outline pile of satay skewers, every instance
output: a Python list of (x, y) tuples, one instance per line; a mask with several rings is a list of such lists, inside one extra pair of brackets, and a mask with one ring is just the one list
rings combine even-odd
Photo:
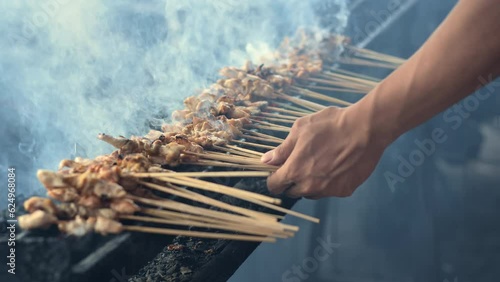
[[(296, 119), (330, 106), (349, 106), (349, 102), (331, 96), (333, 92), (365, 94), (377, 84), (377, 79), (332, 67), (332, 63), (352, 64), (386, 68), (395, 68), (404, 61), (398, 58), (350, 46), (346, 38), (341, 36), (329, 36), (316, 40), (316, 35), (303, 31), (297, 40), (286, 40), (269, 61), (257, 66), (249, 62), (243, 68), (225, 67), (220, 72), (222, 78), (196, 96), (185, 98), (185, 109), (172, 112), (173, 123), (162, 126), (161, 130), (152, 130), (145, 136), (128, 138), (99, 134), (98, 138), (117, 148), (113, 153), (92, 159), (62, 160), (57, 172), (40, 170), (37, 176), (46, 189), (50, 198), (32, 197), (23, 204), (28, 214), (19, 217), (19, 224), (24, 229), (36, 229), (57, 225), (61, 232), (79, 236), (92, 232), (111, 234), (130, 231), (222, 239), (274, 242), (276, 238), (289, 238), (297, 231), (298, 227), (278, 222), (286, 214), (318, 223), (319, 219), (280, 207), (279, 199), (199, 179), (209, 177), (266, 177), (278, 168), (259, 162), (263, 152), (274, 148), (282, 142)], [(232, 205), (208, 196), (206, 192), (221, 194), (240, 199), (264, 208), (270, 212), (263, 212)], [(176, 172), (171, 170), (182, 164), (207, 167), (226, 167), (235, 171)], [(210, 231), (195, 231), (177, 228), (148, 227), (143, 224), (206, 228)], [(339, 49), (349, 50), (349, 57), (333, 57)], [(202, 206), (189, 204), (184, 201), (198, 202)]]

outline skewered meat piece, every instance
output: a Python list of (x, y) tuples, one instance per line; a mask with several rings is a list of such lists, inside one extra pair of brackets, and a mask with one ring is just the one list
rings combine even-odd
[(123, 187), (116, 183), (106, 181), (98, 179), (93, 187), (93, 193), (99, 197), (114, 198), (121, 198), (126, 196), (126, 192), (123, 188)]
[[(132, 154), (124, 157), (119, 164), (119, 166), (122, 172), (146, 172), (151, 164), (147, 157), (146, 157), (142, 154)], [(160, 148), (156, 149), (160, 155), (161, 147), (164, 147), (157, 143), (155, 144), (158, 144), (154, 146), (160, 145)]]
[(235, 107), (231, 113), (229, 115), (230, 118), (249, 118), (250, 116), (250, 114), (244, 110), (244, 107)]
[(94, 228), (95, 232), (97, 232), (103, 235), (112, 234), (117, 234), (121, 232), (122, 232), (123, 228), (122, 224), (120, 222), (100, 216), (98, 216)]
[(51, 197), (59, 201), (64, 202), (69, 202), (77, 200), (80, 196), (75, 188), (69, 187), (64, 188), (52, 189), (51, 189), (47, 191), (47, 194)]
[(97, 173), (97, 178), (108, 181), (114, 182), (118, 182), (120, 177), (120, 168), (117, 166), (111, 166), (113, 167), (105, 166), (101, 166)]
[(38, 170), (37, 173), (37, 177), (39, 180), (48, 190), (58, 188), (66, 188), (71, 186), (66, 183), (65, 183), (63, 175), (47, 170)]
[(182, 126), (178, 124), (163, 124), (161, 127), (161, 128), (165, 135), (165, 133), (177, 133), (181, 131), (182, 130)]
[(23, 205), (24, 209), (30, 213), (32, 213), (37, 210), (41, 210), (54, 215), (58, 212), (55, 205), (51, 200), (47, 198), (38, 197), (34, 196), (36, 197), (32, 197), (25, 201)]
[(212, 93), (208, 92), (211, 90), (205, 90), (197, 97), (201, 100), (207, 100), (213, 103), (214, 102), (217, 100), (216, 95)]
[(93, 209), (100, 207), (102, 204), (101, 199), (95, 195), (84, 195), (86, 196), (81, 196), (78, 200), (78, 205), (80, 205), (88, 208)]
[(163, 135), (163, 132), (156, 130), (151, 130), (143, 137), (148, 139), (151, 140), (157, 140), (161, 138), (159, 137)]
[[(155, 140), (155, 141), (150, 144), (152, 145), (146, 144), (145, 143), (144, 149), (145, 147), (145, 152), (150, 155), (158, 155), (159, 153), (160, 148), (163, 143), (162, 140)], [(163, 136), (163, 140), (165, 138), (164, 135), (160, 135)]]
[(200, 102), (200, 100), (199, 98), (194, 96), (190, 96), (184, 100), (184, 104), (189, 111), (196, 111), (197, 106)]
[(57, 222), (57, 218), (52, 214), (46, 212), (42, 210), (36, 210), (32, 213), (23, 215), (18, 217), (18, 222), (20, 227), (25, 230), (44, 228), (46, 228), (53, 224)]
[(65, 168), (69, 168), (71, 173), (80, 173), (86, 170), (87, 168), (87, 166), (81, 163), (79, 163), (75, 161), (67, 159), (63, 160), (59, 163), (58, 169), (61, 170)]
[(90, 217), (86, 219), (85, 219), (80, 216), (75, 216), (77, 217), (73, 220), (61, 222), (57, 225), (60, 231), (70, 235), (78, 236), (82, 236), (91, 232), (92, 232), (96, 223), (96, 218), (94, 217)]
[(94, 210), (94, 216), (100, 216), (106, 218), (112, 219), (116, 218), (117, 214), (117, 212), (109, 208), (102, 208)]
[(61, 203), (56, 206), (57, 210), (57, 217), (61, 219), (71, 219), (78, 215), (79, 210), (77, 205), (74, 203)]
[(125, 198), (121, 199), (114, 199), (111, 201), (110, 208), (115, 211), (121, 214), (132, 214), (140, 210), (140, 208), (130, 199)]
[(194, 112), (196, 112), (200, 114), (205, 114), (206, 116), (211, 115), (215, 112), (214, 105), (214, 103), (208, 100), (200, 100), (196, 105), (193, 111)]
[(114, 137), (110, 135), (108, 135), (104, 133), (99, 133), (97, 138), (105, 142), (106, 142), (111, 145), (118, 149), (119, 149), (125, 145), (126, 143), (130, 141), (130, 140), (126, 138), (121, 136), (117, 138)]
[(186, 121), (192, 118), (192, 114), (191, 110), (183, 109), (185, 110), (177, 110), (172, 113), (172, 120), (177, 121)]
[(171, 166), (175, 166), (179, 164), (180, 156), (185, 147), (176, 143), (177, 142), (172, 142), (166, 145), (165, 145), (160, 148), (160, 155), (164, 157), (165, 164), (167, 164)]

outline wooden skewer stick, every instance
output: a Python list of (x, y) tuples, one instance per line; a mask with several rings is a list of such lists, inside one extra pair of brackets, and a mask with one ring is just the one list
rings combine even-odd
[(267, 106), (266, 109), (268, 110), (285, 113), (289, 114), (293, 116), (303, 117), (309, 115), (306, 113), (293, 110), (289, 110), (281, 108), (269, 106)]
[(400, 64), (402, 64), (407, 61), (406, 60), (402, 58), (391, 55), (386, 54), (377, 52), (372, 50), (361, 48), (360, 48), (353, 46), (349, 46), (348, 48), (352, 49), (360, 53), (369, 54), (373, 55), (374, 57), (383, 58), (384, 60), (388, 60), (395, 63)]
[[(294, 120), (290, 120), (277, 118), (267, 117), (254, 117), (257, 118), (262, 118), (264, 120), (268, 121), (272, 121), (281, 123), (292, 124), (294, 123)], [(256, 121), (257, 122), (261, 120), (259, 120), (251, 119), (252, 121)]]
[(350, 65), (359, 65), (375, 67), (391, 69), (395, 69), (400, 65), (395, 64), (383, 63), (379, 63), (372, 61), (355, 58), (341, 58), (337, 60), (338, 63)]
[(258, 156), (262, 156), (265, 154), (260, 152), (255, 151), (240, 147), (231, 145), (227, 145), (225, 146), (231, 149), (236, 150), (237, 150), (245, 152), (252, 154), (254, 154)]
[(215, 239), (237, 240), (244, 241), (267, 242), (276, 242), (276, 239), (271, 237), (256, 236), (221, 233), (214, 233), (195, 231), (182, 230), (176, 229), (158, 228), (152, 227), (136, 226), (124, 225), (122, 230), (129, 231), (140, 232), (161, 234), (168, 235), (175, 235), (204, 238)]
[[(319, 219), (306, 215), (287, 209), (267, 203), (255, 198), (248, 197), (246, 198), (239, 198), (241, 199), (270, 209), (295, 216), (301, 218), (317, 223), (319, 223)], [(219, 187), (217, 186), (228, 188), (232, 188), (223, 185), (217, 184), (196, 179), (182, 179), (184, 180), (177, 179), (173, 180), (171, 179), (172, 182), (177, 182), (176, 184), (188, 186), (196, 188), (204, 189), (204, 186), (210, 186)], [(256, 194), (259, 195), (261, 194)]]
[(264, 195), (223, 185), (210, 182), (198, 179), (183, 177), (160, 177), (161, 180), (166, 181), (173, 184), (182, 185), (199, 189), (223, 194), (227, 195), (247, 201), (252, 200), (268, 203), (271, 205), (280, 204), (281, 200)]
[(366, 91), (371, 89), (366, 85), (362, 85), (362, 84), (345, 81), (341, 81), (335, 80), (331, 77), (327, 77), (327, 79), (323, 78), (323, 76), (320, 74), (317, 75), (322, 77), (322, 78), (310, 77), (305, 78), (303, 79), (304, 81), (320, 83), (324, 85), (334, 86), (348, 88), (348, 89), (361, 90)]
[[(289, 133), (290, 132), (290, 128), (274, 126), (273, 127), (269, 126), (255, 125), (257, 124), (253, 125), (252, 126), (252, 127), (265, 130), (276, 131), (281, 132), (285, 132)], [(277, 140), (278, 144), (282, 142)], [(270, 139), (268, 140), (272, 140), (274, 139)]]
[(330, 69), (332, 70), (327, 70), (328, 72), (335, 73), (339, 73), (347, 75), (351, 77), (356, 77), (375, 82), (380, 82), (380, 79), (373, 77), (357, 73), (341, 69)]
[[(142, 207), (140, 211), (140, 213), (162, 218), (169, 219), (186, 220), (202, 222), (207, 223), (211, 223), (215, 224), (222, 223), (220, 219), (189, 214), (178, 212), (166, 210), (162, 210), (155, 208), (148, 208)], [(227, 222), (225, 223), (229, 223), (231, 222)]]
[[(191, 191), (181, 189), (172, 185), (165, 187), (157, 184), (141, 181), (137, 182), (141, 184), (155, 190), (174, 195), (191, 200), (202, 203), (210, 205), (240, 214), (246, 216), (254, 218), (258, 220), (276, 220), (276, 218), (267, 215), (262, 213), (251, 210), (246, 209), (228, 204), (211, 198)], [(162, 180), (165, 179), (170, 179), (167, 177), (156, 177), (154, 178)]]
[(246, 165), (216, 161), (203, 160), (199, 160), (195, 162), (184, 162), (184, 164), (194, 165), (201, 166), (225, 167), (226, 167), (238, 169), (247, 169), (251, 170), (268, 171), (272, 171), (270, 172), (276, 171), (277, 168), (260, 166), (261, 165)]
[[(142, 208), (140, 212), (146, 214), (153, 216), (170, 219), (184, 219), (203, 222), (212, 223), (221, 223), (220, 219), (216, 219), (207, 217), (201, 217), (188, 214), (180, 213), (171, 211), (155, 209), (147, 208)], [(273, 227), (271, 228), (260, 223), (258, 223), (258, 226), (264, 228), (269, 228), (275, 231), (280, 230), (297, 232), (300, 228), (296, 226), (282, 223), (277, 224), (281, 229)], [(276, 218), (283, 218), (282, 216), (276, 215)], [(225, 222), (230, 224), (233, 222)]]
[[(290, 129), (290, 127), (286, 126), (280, 125), (273, 123), (267, 121), (255, 120), (255, 122), (260, 124), (272, 127), (277, 127), (285, 129)], [(283, 140), (284, 141), (283, 139), (279, 138), (277, 138)], [(278, 137), (274, 137), (276, 138)]]
[(303, 112), (307, 114), (313, 113), (313, 111), (309, 110), (309, 109), (297, 107), (288, 103), (284, 103), (276, 101), (271, 102), (276, 105), (281, 106), (288, 109), (294, 110), (299, 112)]
[(260, 165), (264, 167), (272, 167), (272, 166), (264, 164), (259, 160), (254, 158), (243, 157), (229, 156), (224, 154), (218, 155), (219, 154), (198, 153), (190, 152), (186, 152), (184, 153), (188, 154), (200, 157), (200, 158), (209, 159), (228, 162), (229, 163), (234, 163), (250, 165)]
[[(262, 157), (263, 153), (238, 147), (231, 145), (226, 145), (224, 146), (214, 146), (215, 149), (223, 151), (229, 153), (237, 155), (239, 154), (242, 156), (246, 156), (252, 158), (258, 158)], [(232, 148), (235, 147), (239, 149)], [(244, 149), (245, 150), (240, 150), (240, 149)]]
[(327, 107), (316, 103), (305, 100), (299, 98), (286, 95), (281, 93), (280, 93), (275, 94), (280, 98), (287, 101), (291, 102), (295, 104), (300, 105), (313, 111), (318, 111), (322, 110), (326, 108)]
[(365, 94), (370, 91), (363, 90), (359, 90), (343, 88), (338, 88), (323, 86), (321, 86), (309, 84), (307, 85), (301, 85), (302, 88), (318, 90), (330, 91), (331, 92), (335, 91), (348, 93), (361, 94)]
[(232, 140), (232, 142), (236, 143), (253, 147), (261, 148), (271, 150), (277, 148), (274, 146), (267, 145), (261, 144), (260, 144), (249, 142), (238, 140)]
[(142, 216), (126, 215), (122, 215), (119, 219), (125, 220), (129, 220), (143, 222), (163, 224), (183, 226), (189, 226), (206, 228), (222, 230), (238, 232), (249, 234), (265, 236), (277, 237), (282, 238), (287, 238), (293, 236), (293, 233), (288, 231), (280, 233), (275, 233), (271, 231), (263, 230), (257, 230), (247, 227), (235, 224), (215, 224), (207, 223), (196, 221), (169, 219), (158, 218)]
[(239, 150), (237, 150), (231, 149), (225, 146), (224, 147), (215, 145), (214, 148), (220, 151), (223, 151), (220, 153), (223, 153), (233, 155), (248, 157), (253, 158), (258, 158), (261, 156), (254, 154), (250, 153)]
[(300, 117), (295, 116), (291, 116), (279, 114), (265, 112), (261, 112), (258, 114), (264, 117), (262, 118), (269, 117), (273, 117), (277, 118), (286, 119), (292, 121), (294, 121)]
[(309, 90), (303, 90), (293, 87), (290, 88), (295, 91), (299, 94), (313, 98), (329, 102), (335, 103), (341, 105), (348, 106), (353, 104), (348, 102), (337, 98), (332, 97), (319, 93)]
[(282, 142), (285, 140), (281, 138), (280, 138), (270, 135), (254, 131), (253, 130), (241, 129), (242, 132), (264, 138), (273, 139)]
[[(282, 143), (283, 141), (278, 140), (269, 138), (265, 138), (249, 135), (244, 135), (240, 137), (242, 137), (246, 139), (251, 139), (259, 141), (261, 141), (269, 143), (278, 144), (278, 145)], [(251, 126), (255, 128), (262, 128), (258, 126), (260, 125), (255, 124)], [(266, 129), (272, 130), (271, 127), (266, 127)], [(283, 131), (284, 129), (280, 130), (277, 131), (281, 131), (286, 132), (288, 131)]]
[(373, 81), (361, 78), (359, 78), (351, 76), (338, 73), (330, 72), (326, 71), (321, 74), (325, 77), (331, 77), (339, 79), (348, 80), (356, 82), (361, 84), (362, 85), (370, 86), (373, 87), (377, 86), (378, 83)]
[[(248, 154), (242, 155), (234, 153), (225, 152), (207, 151), (206, 149), (205, 153), (211, 155), (209, 154), (213, 155), (226, 156), (226, 157), (230, 156), (232, 157), (248, 159), (248, 158), (258, 160), (256, 159), (260, 159), (255, 155)], [(241, 153), (243, 152), (239, 152), (237, 153)]]
[(275, 221), (261, 221), (251, 218), (239, 215), (222, 212), (204, 208), (189, 205), (167, 199), (159, 200), (155, 200), (133, 196), (127, 196), (131, 199), (140, 203), (182, 212), (199, 216), (201, 220), (207, 217), (219, 220), (219, 222), (229, 222), (249, 225), (261, 228), (273, 229), (279, 232), (281, 231), (288, 230), (290, 227)]
[(205, 172), (170, 172), (138, 173), (133, 173), (125, 175), (127, 176), (131, 176), (139, 178), (162, 177), (180, 176), (187, 177), (267, 177), (271, 174), (270, 172), (256, 171), (207, 171)]

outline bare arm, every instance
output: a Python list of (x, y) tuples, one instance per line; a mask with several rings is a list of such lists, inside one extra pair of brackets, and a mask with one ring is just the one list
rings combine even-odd
[(369, 177), (386, 147), (402, 134), (447, 108), (474, 91), (480, 84), (480, 76), (485, 79), (498, 76), (500, 69), (500, 0), (461, 0), (442, 24), (422, 47), (405, 63), (356, 104), (345, 109), (331, 108), (297, 120), (286, 140), (276, 149), (266, 154), (261, 161), (282, 166), (278, 171), (268, 178), (268, 188), (275, 193), (280, 193), (286, 190), (290, 196), (303, 196), (311, 198), (317, 198), (329, 196), (348, 196)]

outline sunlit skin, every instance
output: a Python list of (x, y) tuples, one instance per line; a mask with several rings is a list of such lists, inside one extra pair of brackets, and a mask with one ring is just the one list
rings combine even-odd
[(278, 170), (268, 178), (268, 189), (275, 194), (285, 193), (292, 197), (304, 197), (314, 199), (333, 196), (342, 197), (349, 196), (372, 174), (386, 147), (404, 133), (451, 106), (482, 86), (482, 81), (499, 76), (500, 66), (500, 22), (497, 17), (500, 13), (500, 0), (461, 0), (442, 24), (419, 50), (407, 61), (357, 103), (347, 108), (329, 108), (299, 119), (295, 122), (289, 135), (282, 144), (262, 157), (262, 162), (281, 166)]

